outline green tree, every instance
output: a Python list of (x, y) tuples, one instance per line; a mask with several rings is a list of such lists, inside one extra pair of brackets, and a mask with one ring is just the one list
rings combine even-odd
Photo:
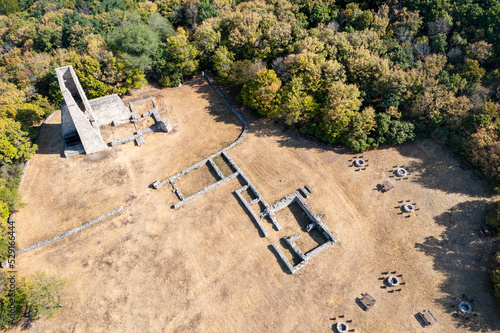
[(155, 76), (159, 81), (162, 86), (176, 86), (180, 84), (182, 80), (182, 75), (191, 75), (198, 69), (198, 61), (196, 58), (198, 54), (198, 50), (188, 42), (186, 31), (182, 28), (178, 28), (175, 36), (168, 38), (166, 43), (161, 43), (153, 59), (153, 72)]
[(141, 23), (129, 23), (117, 28), (110, 33), (107, 38), (107, 41), (110, 48), (120, 54), (137, 68), (144, 70), (150, 69), (152, 64), (152, 58), (159, 44), (159, 38), (157, 32), (153, 31), (149, 26)]
[(306, 121), (316, 115), (319, 111), (319, 105), (312, 96), (308, 95), (304, 86), (300, 78), (294, 78), (291, 82), (286, 85), (280, 90), (278, 99), (279, 103), (279, 116), (281, 116), (286, 124), (291, 125), (300, 122)]
[(31, 281), (26, 284), (26, 312), (29, 317), (37, 319), (43, 316), (50, 318), (63, 306), (63, 302), (62, 298), (63, 294), (63, 290), (66, 283), (65, 279), (60, 279), (54, 276), (50, 276), (42, 271), (41, 272), (37, 272)]
[(431, 50), (436, 53), (445, 53), (447, 48), (446, 35), (441, 33), (437, 33), (432, 39), (431, 44)]
[(349, 133), (349, 128), (360, 107), (362, 102), (360, 92), (356, 86), (351, 84), (346, 84), (341, 81), (335, 81), (328, 89), (325, 96), (326, 100), (323, 106), (323, 113), (320, 125), (323, 139), (331, 143), (338, 142)]
[(271, 117), (277, 117), (277, 111), (275, 98), (281, 86), (281, 81), (273, 70), (264, 69), (264, 70), (258, 72), (255, 79), (245, 84), (241, 90), (240, 95), (245, 104), (251, 107), (261, 114)]
[(385, 144), (383, 143), (399, 144), (404, 143), (402, 142), (413, 140), (415, 137), (414, 131), (415, 127), (412, 123), (396, 120), (391, 120), (391, 116), (384, 113), (375, 115), (375, 119), (377, 126), (375, 131), (375, 135), (378, 145)]
[(1, 1), (0, 2), (0, 14), (7, 15), (15, 13), (19, 11), (20, 10), (19, 1), (15, 0), (3, 0)]
[(224, 46), (220, 46), (215, 52), (212, 59), (214, 68), (219, 78), (224, 81), (227, 77), (232, 64), (234, 60), (234, 55)]
[(204, 21), (212, 17), (218, 16), (219, 12), (214, 9), (208, 0), (204, 0), (204, 1), (197, 2), (198, 13), (200, 21)]
[(413, 140), (415, 137), (414, 131), (415, 127), (414, 124), (409, 122), (396, 120), (397, 121), (392, 121), (389, 130), (386, 134), (386, 137), (389, 143), (396, 144), (400, 144), (404, 142)]
[(22, 131), (21, 127), (22, 127), (21, 123), (9, 118), (0, 118), (0, 164), (11, 163), (18, 161), (23, 161), (30, 158), (37, 150), (37, 145), (32, 145), (28, 137), (28, 132)]
[(175, 31), (170, 22), (158, 12), (154, 12), (149, 15), (148, 20), (148, 24), (152, 29), (153, 31), (157, 32), (158, 36), (161, 41), (166, 41), (166, 39), (174, 35)]

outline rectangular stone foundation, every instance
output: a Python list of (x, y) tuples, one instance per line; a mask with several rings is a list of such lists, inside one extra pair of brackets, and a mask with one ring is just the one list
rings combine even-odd
[(338, 241), (337, 237), (330, 230), (322, 221), (319, 215), (313, 212), (305, 199), (306, 196), (310, 196), (312, 192), (307, 186), (305, 186), (279, 200), (268, 208), (264, 213), (269, 215), (285, 208), (294, 203), (297, 203), (311, 221), (312, 228), (318, 228), (323, 234), (328, 241), (318, 246), (305, 254), (301, 251), (299, 247), (295, 244), (295, 240), (299, 238), (298, 234), (288, 237), (284, 237), (283, 239), (290, 247), (295, 254), (303, 260), (300, 263), (294, 266), (290, 263), (275, 244), (272, 245), (280, 254), (281, 258), (293, 274), (308, 263), (308, 261)]

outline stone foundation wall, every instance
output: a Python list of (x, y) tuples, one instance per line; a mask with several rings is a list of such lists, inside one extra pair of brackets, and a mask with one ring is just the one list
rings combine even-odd
[(300, 236), (297, 234), (294, 235), (290, 237), (283, 237), (284, 240), (291, 248), (302, 260), (303, 261), (307, 261), (308, 258), (306, 256), (295, 243), (295, 240), (299, 238)]
[(329, 247), (335, 243), (336, 242), (330, 241), (327, 242), (306, 253), (306, 257), (308, 261), (309, 260), (320, 253), (325, 250)]
[(226, 182), (238, 176), (238, 173), (233, 173), (233, 174), (227, 177), (222, 179), (217, 182), (206, 187), (200, 191), (185, 199), (174, 204), (172, 208), (177, 208), (187, 202), (209, 191)]
[(293, 274), (299, 270), (306, 265), (307, 262), (305, 261), (300, 262), (300, 263), (295, 266), (292, 265), (279, 248), (274, 242), (271, 246), (272, 246), (279, 256), (283, 262), (287, 267), (292, 274)]
[(121, 206), (93, 220), (73, 229), (66, 232), (60, 235), (56, 236), (51, 239), (48, 239), (35, 244), (21, 250), (17, 253), (18, 255), (35, 249), (55, 241), (69, 236), (88, 227), (122, 211), (124, 208), (124, 206)]
[(171, 181), (170, 183), (172, 187), (173, 188), (175, 193), (180, 201), (183, 201), (184, 199), (184, 197), (174, 181)]
[(227, 150), (233, 147), (243, 140), (248, 130), (248, 124), (244, 118), (229, 101), (224, 94), (208, 76), (209, 75), (204, 76), (207, 81), (212, 87), (221, 97), (229, 108), (238, 118), (242, 123), (243, 129), (237, 140), (231, 144), (227, 147), (211, 155), (205, 159), (183, 170), (176, 174), (161, 182), (157, 181), (157, 187), (154, 187), (158, 189), (166, 184), (172, 179), (176, 179), (185, 174), (197, 168), (206, 163), (207, 163), (208, 159), (212, 159), (216, 157)]
[(268, 237), (268, 234), (261, 222), (259, 218), (255, 213), (249, 204), (244, 198), (241, 193), (246, 190), (248, 189), (248, 185), (246, 185), (241, 188), (235, 191), (235, 192), (237, 196), (241, 202), (245, 207), (247, 211), (251, 216), (254, 221), (257, 225), (262, 233), (263, 233), (264, 237)]
[(209, 158), (208, 162), (209, 166), (215, 171), (219, 178), (219, 179), (223, 179), (224, 177), (224, 176), (220, 170), (211, 158), (210, 160)]

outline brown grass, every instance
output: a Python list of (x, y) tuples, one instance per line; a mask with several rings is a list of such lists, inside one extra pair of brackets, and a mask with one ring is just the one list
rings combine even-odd
[(216, 175), (210, 169), (206, 163), (198, 168), (180, 177), (176, 182), (184, 197), (186, 198), (194, 194), (217, 181)]
[(213, 159), (214, 162), (219, 169), (225, 177), (226, 177), (234, 173), (235, 172), (227, 162), (223, 159), (221, 155), (219, 155), (214, 158)]
[[(495, 300), (487, 286), (487, 269), (493, 246), (479, 239), (475, 230), (482, 222), (490, 196), (484, 183), (471, 178), (470, 173), (459, 169), (459, 161), (447, 150), (432, 141), (422, 141), (365, 153), (369, 166), (366, 170), (356, 171), (350, 165), (354, 155), (290, 135), (264, 120), (251, 120), (250, 132), (242, 142), (228, 152), (270, 204), (307, 184), (315, 191), (308, 201), (315, 213), (325, 213), (324, 220), (340, 241), (313, 259), (295, 275), (290, 275), (268, 246), (275, 241), (282, 248), (280, 238), (302, 231), (291, 210), (280, 212), (279, 222), (288, 226), (278, 233), (266, 222), (269, 238), (262, 238), (232, 192), (242, 186), (234, 179), (174, 210), (169, 207), (178, 200), (167, 185), (156, 191), (147, 187), (156, 179), (162, 180), (219, 150), (222, 142), (233, 142), (240, 133), (240, 124), (205, 83), (194, 81), (184, 87), (160, 90), (148, 87), (133, 92), (130, 101), (155, 96), (161, 108), (166, 107), (175, 133), (151, 133), (142, 147), (126, 144), (94, 155), (65, 159), (60, 157), (61, 143), (56, 117), (47, 127), (40, 140), (40, 152), (32, 159), (21, 188), (23, 199), (28, 205), (15, 215), (18, 242), (23, 247), (66, 231), (121, 205), (128, 205), (125, 211), (77, 234), (20, 256), (18, 271), (27, 276), (39, 269), (69, 279), (65, 307), (52, 320), (40, 319), (28, 331), (36, 332), (331, 332), (339, 314), (353, 320), (351, 327), (360, 332), (418, 332), (423, 330), (415, 315), (424, 309), (431, 309), (439, 321), (425, 332), (499, 332), (500, 322)], [(390, 293), (381, 288), (380, 273), (388, 270), (401, 272), (407, 282), (400, 293)], [(468, 320), (453, 316), (455, 305), (463, 295), (473, 299), (477, 315)], [(364, 312), (355, 302), (362, 292), (368, 292), (378, 301), (372, 311)], [(413, 200), (421, 209), (408, 218), (397, 214), (400, 200)], [(395, 181), (391, 172), (395, 165), (406, 165), (413, 173), (407, 180)], [(372, 189), (387, 178), (395, 183), (396, 188), (384, 194)]]
[(148, 100), (148, 101), (133, 104), (134, 111), (135, 111), (137, 115), (141, 116), (144, 113), (154, 108), (154, 106), (152, 100)]

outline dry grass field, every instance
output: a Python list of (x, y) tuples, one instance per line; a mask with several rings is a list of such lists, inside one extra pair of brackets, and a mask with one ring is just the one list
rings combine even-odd
[[(15, 215), (18, 243), (23, 247), (54, 236), (93, 219), (119, 206), (126, 205), (124, 211), (76, 234), (20, 256), (18, 271), (27, 276), (40, 269), (67, 279), (66, 306), (51, 320), (41, 319), (24, 328), (18, 327), (11, 331), (46, 332), (330, 332), (341, 314), (357, 332), (500, 332), (500, 320), (496, 302), (488, 288), (487, 268), (494, 246), (478, 237), (477, 229), (483, 221), (490, 195), (484, 181), (472, 178), (472, 172), (459, 169), (460, 162), (441, 146), (431, 141), (422, 141), (365, 153), (368, 168), (358, 171), (352, 167), (353, 154), (290, 134), (266, 120), (254, 119), (245, 111), (251, 127), (244, 140), (227, 152), (270, 204), (307, 184), (315, 192), (307, 201), (315, 212), (325, 214), (323, 220), (340, 240), (292, 276), (269, 246), (285, 236), (302, 233), (297, 244), (306, 251), (316, 245), (319, 237), (310, 238), (301, 230), (307, 222), (294, 205), (276, 214), (284, 229), (276, 232), (270, 223), (264, 223), (270, 237), (263, 238), (233, 192), (242, 186), (236, 178), (174, 210), (170, 208), (178, 200), (168, 185), (156, 190), (148, 186), (157, 179), (163, 180), (228, 145), (238, 138), (241, 125), (212, 89), (198, 78), (181, 87), (161, 90), (149, 86), (135, 91), (125, 98), (126, 102), (154, 96), (174, 127), (171, 133), (150, 133), (145, 136), (146, 144), (138, 148), (130, 143), (92, 155), (65, 159), (61, 157), (63, 146), (57, 114), (44, 130), (39, 141), (40, 148), (27, 170), (21, 191), (26, 206)], [(406, 281), (399, 292), (389, 293), (380, 279), (384, 271), (397, 271)], [(201, 169), (199, 175), (186, 175), (178, 184), (191, 191), (201, 189), (210, 178)], [(456, 317), (456, 305), (463, 297), (473, 299), (474, 315)], [(424, 328), (415, 314), (425, 309), (431, 309), (439, 320), (435, 325)], [(366, 291), (378, 301), (371, 311), (363, 311), (356, 300)], [(420, 208), (407, 219), (397, 207), (407, 199)], [(407, 180), (391, 178), (394, 166), (405, 166), (412, 172)], [(383, 194), (375, 190), (376, 185), (386, 180), (393, 182), (396, 188)], [(108, 127), (102, 133), (110, 139), (121, 136), (120, 128)], [(232, 171), (225, 165), (224, 175)]]

